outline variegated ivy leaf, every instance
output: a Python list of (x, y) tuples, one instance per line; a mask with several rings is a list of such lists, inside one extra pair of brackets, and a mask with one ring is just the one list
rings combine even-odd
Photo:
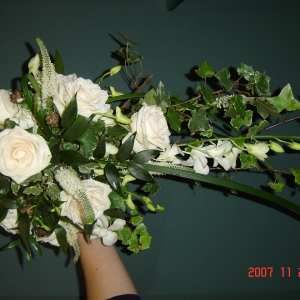
[(300, 170), (297, 170), (291, 169), (292, 174), (295, 176), (295, 182), (300, 185)]
[(22, 186), (26, 186), (30, 183), (33, 182), (42, 181), (42, 172), (41, 172), (39, 173), (38, 173), (34, 175), (31, 176), (21, 183)]
[(139, 241), (141, 245), (140, 246), (140, 250), (148, 249), (149, 248), (151, 243), (152, 237), (148, 235), (144, 235), (140, 237)]
[(39, 195), (40, 194), (43, 192), (43, 188), (42, 188), (38, 186), (33, 186), (29, 187), (25, 188), (26, 189), (22, 192), (25, 194)]
[(143, 220), (144, 218), (138, 215), (134, 215), (136, 216), (132, 216), (131, 219), (130, 218), (132, 224), (136, 226), (140, 224)]
[(52, 200), (58, 200), (59, 198), (60, 190), (57, 184), (53, 183), (51, 184), (49, 184), (48, 187), (47, 191), (47, 195), (49, 195)]
[(252, 118), (253, 112), (251, 110), (247, 110), (244, 118), (240, 116), (239, 116), (236, 118), (232, 118), (230, 123), (234, 128), (239, 129), (242, 125), (249, 126), (252, 124)]
[(145, 96), (143, 97), (145, 98), (140, 99), (139, 104), (145, 103), (150, 106), (155, 105), (156, 105), (156, 99), (155, 101), (156, 93), (154, 89), (152, 89), (148, 92), (147, 92)]
[(252, 66), (248, 66), (245, 64), (241, 62), (238, 66), (237, 69), (238, 74), (242, 76), (247, 80), (249, 80), (251, 76), (255, 75), (254, 74), (254, 70), (253, 70)]
[(17, 193), (20, 187), (21, 186), (13, 181), (11, 183), (11, 189), (14, 194), (17, 195)]
[(259, 130), (261, 130), (261, 129), (269, 124), (269, 122), (265, 120), (262, 121), (258, 124), (260, 125), (254, 125), (253, 127), (249, 128), (248, 132), (247, 137), (251, 137), (251, 139), (256, 135)]
[(79, 172), (80, 172), (84, 174), (90, 174), (91, 172), (91, 170), (85, 165), (80, 165), (78, 166)]
[(217, 73), (215, 74), (217, 75), (215, 75), (224, 86), (227, 89), (225, 90), (230, 90), (232, 88), (233, 84), (229, 79), (230, 77), (230, 72), (225, 68), (222, 69), (222, 70)]
[(200, 109), (197, 111), (193, 110), (191, 111), (192, 117), (193, 118), (189, 119), (188, 126), (192, 134), (193, 134), (198, 131), (206, 131), (210, 129), (210, 126), (206, 117), (206, 111), (201, 109)]

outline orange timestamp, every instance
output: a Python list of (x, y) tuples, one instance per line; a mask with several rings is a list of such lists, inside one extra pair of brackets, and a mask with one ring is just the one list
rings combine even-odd
[[(251, 278), (272, 278), (274, 273), (274, 268), (272, 267), (249, 267), (248, 270), (248, 277)], [(285, 277), (289, 278), (292, 274), (298, 276), (296, 277), (300, 278), (300, 268), (298, 268), (297, 273), (298, 274), (296, 274), (291, 271), (291, 267), (280, 267), (280, 270), (277, 269), (277, 273), (279, 271), (282, 278)]]

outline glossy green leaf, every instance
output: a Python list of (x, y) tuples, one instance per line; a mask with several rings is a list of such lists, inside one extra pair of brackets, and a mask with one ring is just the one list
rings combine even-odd
[(27, 74), (27, 78), (28, 78), (32, 86), (37, 93), (40, 91), (40, 86), (36, 80), (31, 74)]
[(197, 86), (197, 90), (202, 93), (204, 99), (206, 103), (211, 103), (215, 101), (216, 99), (210, 90), (206, 89), (203, 83), (201, 82), (199, 82)]
[(63, 115), (61, 119), (61, 124), (63, 128), (70, 128), (74, 123), (77, 117), (77, 104), (76, 95), (75, 95), (66, 108), (63, 113)]
[(124, 212), (116, 210), (117, 209), (108, 209), (106, 210), (105, 210), (103, 214), (110, 217), (126, 219), (126, 218), (130, 218), (130, 215)]
[(75, 166), (88, 163), (89, 161), (89, 159), (85, 157), (80, 153), (76, 151), (68, 150), (63, 150), (59, 152), (59, 153), (63, 162), (67, 165), (71, 166)]
[(1, 222), (5, 219), (7, 215), (8, 209), (1, 206), (0, 207), (0, 222)]
[(112, 189), (122, 197), (124, 198), (125, 196), (122, 190), (121, 183), (120, 175), (118, 170), (114, 164), (108, 163), (105, 167), (104, 169), (107, 180)]
[(21, 239), (18, 239), (10, 243), (2, 249), (2, 251), (14, 248), (15, 247), (22, 245), (22, 243)]
[(162, 152), (159, 150), (151, 149), (147, 149), (149, 150), (144, 150), (135, 154), (132, 159), (133, 159), (133, 162), (138, 163), (145, 163), (147, 162), (156, 156), (160, 153)]
[(3, 180), (1, 181), (0, 182), (0, 195), (6, 195), (10, 190), (10, 182), (7, 180)]
[(5, 207), (3, 208), (14, 209), (21, 207), (21, 204), (16, 200), (18, 199), (5, 198), (4, 199), (0, 199), (0, 206)]
[(30, 219), (26, 211), (25, 213), (21, 213), (19, 217), (19, 231), (20, 235), (25, 247), (27, 253), (29, 254), (31, 253), (29, 245), (30, 227)]
[(183, 170), (178, 171), (178, 170), (173, 169), (165, 167), (152, 165), (148, 164), (142, 164), (147, 170), (176, 176), (180, 175), (180, 177), (191, 179), (197, 181), (209, 183), (214, 185), (218, 185), (230, 189), (232, 189), (264, 199), (276, 204), (284, 207), (299, 214), (300, 214), (300, 206), (295, 204), (292, 202), (271, 193), (266, 192), (260, 189), (258, 189), (242, 184), (233, 181), (231, 182), (226, 181), (217, 177), (208, 175), (204, 175)]
[(149, 182), (154, 182), (154, 180), (152, 176), (150, 174), (142, 165), (131, 162), (129, 162), (128, 165), (128, 170), (131, 175), (138, 179)]
[(42, 256), (42, 251), (40, 246), (36, 239), (31, 235), (29, 235), (29, 241), (30, 243), (38, 253)]
[(136, 132), (134, 132), (120, 147), (116, 157), (118, 161), (124, 161), (129, 158), (132, 152), (136, 135)]
[(55, 230), (55, 234), (58, 242), (64, 254), (67, 252), (68, 248), (67, 234), (65, 228), (58, 224)]
[(213, 68), (212, 67), (209, 63), (205, 62), (201, 64), (198, 70), (195, 70), (196, 74), (201, 77), (204, 78), (211, 78), (214, 74)]
[(255, 83), (254, 87), (256, 94), (260, 96), (263, 95), (271, 95), (270, 88), (269, 82), (271, 78), (264, 74), (261, 74), (257, 72), (254, 77), (255, 77)]
[(56, 49), (55, 53), (55, 57), (54, 59), (55, 69), (56, 73), (61, 74), (63, 75), (64, 73), (64, 66), (62, 58), (59, 52)]
[(128, 131), (129, 130), (127, 130), (123, 127), (118, 124), (117, 125), (110, 127), (108, 127), (107, 131), (107, 135), (109, 136), (113, 136), (117, 138), (122, 137), (126, 135), (127, 135)]
[(228, 70), (225, 68), (224, 68), (215, 75), (220, 81), (224, 86), (227, 89), (225, 90), (230, 90), (232, 88), (233, 84), (229, 79), (230, 78), (230, 74)]
[(166, 118), (170, 125), (172, 129), (178, 133), (180, 132), (181, 128), (181, 124), (180, 117), (179, 113), (172, 108), (173, 107), (168, 107), (167, 115)]
[(94, 229), (95, 225), (97, 221), (97, 219), (91, 224), (84, 224), (84, 234), (85, 238), (88, 243), (92, 243), (91, 242), (90, 236), (91, 236)]

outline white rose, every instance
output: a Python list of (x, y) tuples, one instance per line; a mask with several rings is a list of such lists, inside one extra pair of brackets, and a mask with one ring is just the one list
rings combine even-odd
[(20, 109), (19, 112), (17, 112), (13, 118), (9, 118), (17, 124), (22, 128), (24, 129), (28, 129), (34, 127), (35, 130), (36, 126), (36, 123), (31, 113), (25, 109)]
[(1, 89), (0, 92), (0, 113), (1, 111), (0, 118), (0, 128), (3, 128), (4, 123), (6, 119), (14, 117), (15, 114), (19, 111), (18, 106), (10, 101), (10, 97), (11, 93), (9, 91)]
[(0, 224), (6, 231), (11, 233), (14, 234), (18, 233), (18, 231), (16, 230), (11, 230), (11, 228), (13, 228), (18, 227), (17, 220), (17, 210), (15, 209), (9, 209), (7, 213), (6, 217)]
[[(108, 197), (111, 191), (109, 185), (97, 181), (95, 180), (89, 179), (82, 181), (86, 189), (86, 193), (90, 201), (96, 219), (103, 215), (103, 213), (106, 209), (110, 208), (110, 201)], [(84, 211), (79, 201), (71, 195), (63, 191), (60, 194), (60, 199), (67, 202), (62, 204), (61, 209), (61, 215), (69, 217), (74, 223), (77, 223), (82, 225), (86, 223)]]
[(76, 74), (73, 74), (65, 76), (60, 74), (57, 74), (58, 92), (58, 94), (54, 97), (53, 101), (60, 115), (62, 115), (64, 110), (72, 99), (74, 95), (70, 95), (67, 89), (66, 90), (66, 85), (69, 85), (76, 80), (77, 76)]
[(110, 105), (104, 103), (108, 100), (108, 95), (107, 91), (102, 90), (99, 86), (88, 79), (78, 78), (74, 80), (70, 77), (68, 82), (63, 83), (64, 89), (59, 83), (59, 95), (63, 94), (64, 99), (62, 102), (62, 98), (63, 97), (59, 96), (59, 100), (56, 98), (54, 102), (61, 115), (61, 109), (59, 108), (57, 103), (61, 100), (62, 104), (65, 100), (65, 108), (71, 100), (75, 95), (77, 93), (76, 97), (77, 101), (78, 113), (79, 114), (87, 118), (92, 114), (98, 112), (102, 113), (106, 113), (109, 109)]
[(157, 148), (165, 150), (170, 143), (169, 137), (171, 134), (168, 127), (167, 123), (161, 108), (155, 105), (153, 106), (149, 106), (144, 103), (142, 108), (131, 116), (132, 123), (130, 124), (131, 132), (123, 140), (123, 142), (129, 138), (132, 133), (137, 132), (134, 144), (133, 151), (137, 153), (138, 152), (149, 149), (157, 149)]
[(19, 184), (31, 176), (38, 173), (50, 164), (51, 157), (51, 153), (45, 140), (41, 136), (32, 134), (17, 126), (12, 129), (5, 129), (0, 134), (0, 171), (3, 175), (11, 177), (15, 182)]

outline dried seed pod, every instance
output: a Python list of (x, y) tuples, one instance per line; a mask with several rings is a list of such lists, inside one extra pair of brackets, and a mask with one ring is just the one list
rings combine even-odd
[(23, 99), (23, 93), (17, 90), (15, 90), (15, 92), (10, 95), (10, 101), (15, 104), (16, 104), (19, 102), (17, 101)]
[(59, 120), (59, 116), (56, 114), (50, 114), (46, 116), (45, 120), (47, 124), (47, 125), (52, 126), (56, 125), (57, 124)]
[(41, 228), (37, 228), (35, 232), (37, 237), (41, 238), (47, 236), (47, 232), (43, 229)]

